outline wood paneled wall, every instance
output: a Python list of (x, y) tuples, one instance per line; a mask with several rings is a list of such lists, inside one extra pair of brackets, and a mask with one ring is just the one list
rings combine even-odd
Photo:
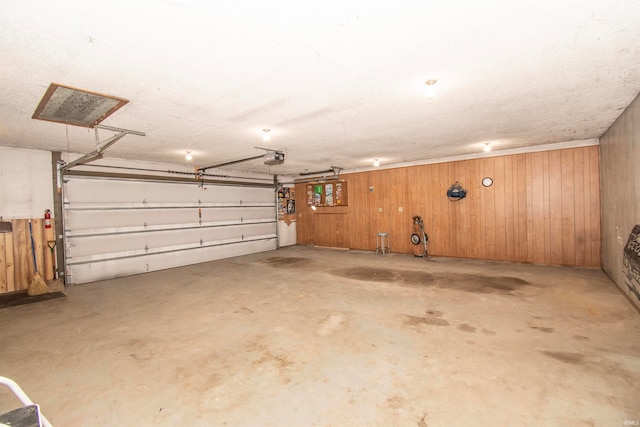
[[(12, 220), (12, 233), (0, 233), (0, 294), (27, 289), (29, 284), (35, 272), (32, 253), (28, 219)], [(47, 240), (53, 240), (55, 225), (52, 218), (52, 229), (44, 229), (44, 219), (32, 219), (32, 227), (36, 257), (39, 273), (46, 280), (53, 279), (53, 263), (50, 250), (47, 244)]]
[[(600, 267), (600, 220), (599, 155), (597, 146), (575, 148), (373, 171), (340, 175), (349, 185), (348, 207), (319, 207), (315, 212), (307, 207), (305, 184), (296, 184), (297, 226), (297, 244), (369, 250), (375, 250), (375, 235), (382, 230), (389, 233), (392, 252), (412, 253), (410, 238), (414, 215), (422, 216), (429, 239), (428, 251), (431, 255), (542, 264), (594, 267)], [(456, 180), (468, 191), (467, 198), (453, 202), (447, 198), (446, 191)], [(481, 184), (482, 177), (493, 177), (494, 185), (485, 189)]]

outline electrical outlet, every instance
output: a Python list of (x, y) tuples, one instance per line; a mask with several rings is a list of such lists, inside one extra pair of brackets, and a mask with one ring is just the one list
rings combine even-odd
[(378, 212), (381, 212), (379, 213), (383, 212), (383, 208), (381, 207), (380, 207), (378, 208)]
[(403, 207), (399, 207), (398, 210), (398, 212), (403, 212), (404, 210), (404, 208)]

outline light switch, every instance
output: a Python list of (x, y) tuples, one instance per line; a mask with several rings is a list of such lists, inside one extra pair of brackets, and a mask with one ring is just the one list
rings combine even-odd
[(383, 208), (381, 207), (379, 207), (378, 210), (378, 212), (383, 212)]
[(404, 208), (403, 207), (399, 207), (398, 210), (398, 212), (403, 212), (404, 210)]

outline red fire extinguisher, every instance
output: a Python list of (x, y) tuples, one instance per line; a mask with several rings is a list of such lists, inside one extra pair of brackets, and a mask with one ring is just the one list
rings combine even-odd
[(45, 209), (44, 220), (44, 225), (46, 229), (51, 228), (51, 211), (47, 209), (46, 211)]

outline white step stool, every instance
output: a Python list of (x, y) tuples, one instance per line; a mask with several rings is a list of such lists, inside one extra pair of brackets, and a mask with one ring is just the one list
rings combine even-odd
[(378, 232), (376, 238), (376, 253), (377, 255), (380, 251), (384, 256), (385, 252), (390, 254), (389, 238), (389, 234), (386, 232)]

